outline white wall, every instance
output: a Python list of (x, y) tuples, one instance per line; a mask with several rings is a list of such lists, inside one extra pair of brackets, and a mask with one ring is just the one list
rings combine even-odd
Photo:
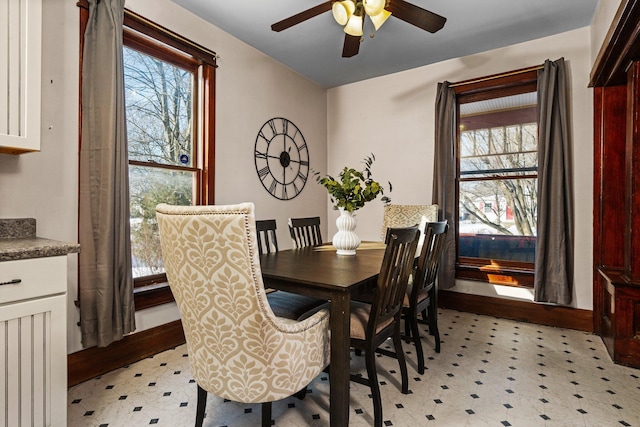
[(620, 0), (599, 0), (591, 25), (591, 63), (593, 64), (596, 58), (611, 26), (617, 12), (622, 3), (626, 3), (626, 1)]
[[(78, 10), (73, 0), (47, 0), (43, 2), (42, 60), (42, 98), (41, 151), (20, 156), (0, 155), (0, 217), (5, 218), (31, 217), (36, 219), (37, 234), (42, 237), (77, 243), (78, 139)], [(76, 341), (78, 312), (73, 303), (77, 296), (77, 254), (70, 254), (68, 265), (68, 314), (68, 325), (70, 341)]]
[[(592, 92), (587, 86), (591, 64), (589, 27), (545, 38), (447, 61), (331, 89), (328, 93), (328, 169), (334, 174), (344, 165), (356, 165), (364, 155), (374, 152), (378, 160), (374, 166), (374, 178), (383, 181), (389, 180), (393, 183), (392, 202), (403, 204), (431, 204), (434, 146), (434, 112), (437, 83), (445, 80), (455, 82), (541, 64), (547, 59), (554, 60), (564, 56), (569, 68), (572, 90), (571, 95), (576, 231), (575, 307), (592, 309), (592, 183), (593, 179), (592, 120)], [(358, 234), (364, 239), (379, 239), (382, 216), (382, 206), (374, 202), (358, 212)], [(481, 284), (475, 283), (470, 292), (483, 293)], [(336, 230), (333, 225), (329, 230), (330, 237)]]
[[(186, 11), (168, 0), (127, 0), (126, 7), (192, 40), (217, 52), (220, 56), (216, 85), (216, 203), (222, 204), (249, 201), (255, 202), (257, 218), (276, 218), (279, 226), (279, 242), (283, 248), (291, 247), (286, 227), (287, 217), (318, 215), (326, 222), (326, 194), (321, 187), (310, 181), (298, 197), (290, 201), (278, 201), (264, 190), (255, 171), (253, 152), (256, 135), (262, 124), (272, 117), (285, 117), (293, 121), (304, 135), (309, 148), (311, 167), (322, 170), (326, 168), (326, 91), (312, 82)], [(43, 91), (42, 151), (20, 156), (0, 155), (0, 218), (36, 217), (38, 236), (77, 243), (78, 139), (78, 36), (79, 13), (75, 0), (43, 0)], [(71, 255), (69, 264), (68, 335), (68, 352), (72, 353), (81, 349), (77, 310), (72, 303), (77, 297), (77, 255)], [(140, 311), (136, 314), (137, 332), (179, 319), (175, 305), (169, 305)]]

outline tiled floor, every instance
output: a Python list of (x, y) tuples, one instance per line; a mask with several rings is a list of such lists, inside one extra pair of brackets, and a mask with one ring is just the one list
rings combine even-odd
[[(382, 356), (378, 358), (386, 426), (563, 426), (640, 426), (640, 370), (613, 365), (599, 337), (582, 332), (547, 327), (442, 309), (439, 318), (443, 344), (440, 355), (433, 352), (431, 337), (424, 338), (427, 350), (427, 370), (423, 376), (417, 375), (411, 346), (404, 345), (408, 354), (411, 395), (400, 394), (396, 360)], [(191, 377), (185, 345), (73, 387), (68, 392), (68, 425), (124, 427), (155, 425), (177, 427), (194, 425), (197, 388)], [(313, 381), (306, 399), (289, 398), (273, 404), (275, 426), (328, 426), (329, 388), (327, 376), (323, 374)], [(225, 401), (209, 394), (205, 426), (254, 427), (260, 424), (260, 406)], [(372, 406), (367, 387), (351, 383), (350, 426), (371, 426), (373, 421)], [(352, 354), (352, 366), (364, 372), (364, 358)]]

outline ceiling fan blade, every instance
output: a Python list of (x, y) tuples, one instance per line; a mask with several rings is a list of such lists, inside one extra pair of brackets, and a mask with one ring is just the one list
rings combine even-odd
[(434, 33), (441, 29), (444, 25), (446, 21), (446, 18), (429, 11), (420, 7), (407, 2), (403, 0), (391, 0), (388, 9), (395, 17), (429, 32)]
[(345, 34), (342, 56), (347, 58), (352, 57), (358, 54), (360, 45), (360, 41), (361, 37), (357, 36), (353, 36), (348, 34)]
[(282, 31), (307, 20), (327, 11), (331, 10), (333, 1), (326, 1), (318, 5), (309, 9), (287, 18), (274, 24), (271, 26), (272, 30), (278, 32)]

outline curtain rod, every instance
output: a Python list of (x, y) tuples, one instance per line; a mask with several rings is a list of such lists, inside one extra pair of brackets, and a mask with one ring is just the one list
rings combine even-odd
[(125, 8), (124, 13), (130, 17), (134, 18), (139, 21), (151, 27), (192, 47), (202, 51), (206, 53), (214, 58), (214, 60), (219, 58), (216, 52), (215, 52), (176, 33), (134, 12), (130, 10)]
[[(168, 36), (176, 39), (183, 43), (201, 51), (209, 55), (215, 60), (219, 58), (219, 55), (215, 52), (176, 33), (126, 8), (124, 10), (124, 15), (132, 18)], [(79, 8), (90, 9), (87, 0), (79, 0), (76, 4)], [(99, 4), (100, 0), (97, 1)]]
[(487, 81), (499, 78), (507, 77), (534, 71), (540, 70), (544, 68), (544, 64), (538, 65), (509, 72), (505, 73), (497, 74), (480, 78), (467, 80), (450, 84), (449, 87), (454, 88), (459, 86), (473, 84)]

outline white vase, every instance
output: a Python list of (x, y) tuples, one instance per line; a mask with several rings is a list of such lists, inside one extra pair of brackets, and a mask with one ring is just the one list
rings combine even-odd
[(353, 215), (353, 213), (348, 211), (343, 208), (339, 208), (340, 215), (336, 220), (336, 224), (338, 231), (333, 237), (332, 242), (333, 246), (337, 249), (337, 255), (355, 255), (357, 247), (360, 245), (361, 241), (357, 234), (353, 231), (356, 229), (357, 223), (356, 219)]

